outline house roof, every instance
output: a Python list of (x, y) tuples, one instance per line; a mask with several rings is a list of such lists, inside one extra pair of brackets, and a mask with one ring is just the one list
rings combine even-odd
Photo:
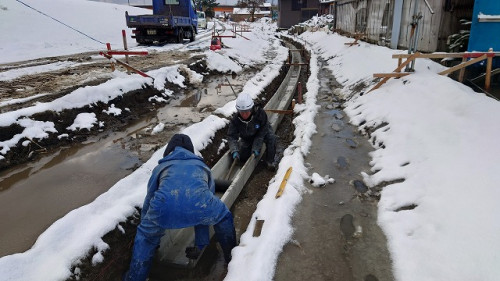
[[(233, 10), (233, 14), (251, 14), (249, 9), (247, 8), (234, 8)], [(265, 15), (266, 14), (270, 14), (270, 11), (261, 11), (260, 9), (256, 9), (254, 14), (261, 14)]]

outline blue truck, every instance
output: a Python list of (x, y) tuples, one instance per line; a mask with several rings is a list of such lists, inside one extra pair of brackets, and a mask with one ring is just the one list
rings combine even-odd
[(181, 44), (185, 38), (194, 41), (195, 37), (198, 32), (198, 28), (197, 24), (198, 20), (195, 6), (192, 0), (153, 0), (153, 15), (129, 15), (127, 11), (125, 15), (128, 28), (134, 28), (132, 38), (135, 38), (138, 43), (147, 45), (160, 44), (173, 41)]

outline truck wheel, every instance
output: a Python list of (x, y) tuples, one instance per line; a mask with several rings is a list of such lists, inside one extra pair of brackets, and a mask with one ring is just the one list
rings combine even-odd
[(183, 34), (183, 30), (181, 29), (178, 30), (177, 43), (183, 43), (183, 38), (184, 38)]
[(196, 36), (194, 28), (191, 28), (191, 33), (190, 42), (196, 41), (195, 40), (195, 36)]

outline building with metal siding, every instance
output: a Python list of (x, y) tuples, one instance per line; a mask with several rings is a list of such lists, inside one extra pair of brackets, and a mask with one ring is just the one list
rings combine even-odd
[(350, 33), (365, 33), (367, 41), (393, 48), (401, 48), (405, 49), (417, 47), (415, 49), (424, 52), (447, 51), (446, 44), (448, 36), (463, 28), (458, 20), (471, 17), (474, 0), (337, 0), (336, 5), (336, 28), (342, 31)]

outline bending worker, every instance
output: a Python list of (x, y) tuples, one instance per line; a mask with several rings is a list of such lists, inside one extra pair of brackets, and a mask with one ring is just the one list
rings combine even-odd
[(259, 106), (255, 106), (252, 98), (246, 93), (242, 93), (237, 97), (236, 104), (237, 113), (232, 118), (228, 128), (229, 149), (233, 159), (245, 161), (250, 157), (252, 152), (257, 157), (260, 153), (263, 143), (266, 143), (266, 150), (265, 161), (268, 169), (275, 171), (274, 160), (276, 149), (276, 137), (273, 132), (269, 123), (267, 115), (263, 108)]
[(231, 259), (231, 249), (236, 246), (236, 235), (232, 215), (227, 207), (214, 193), (215, 186), (211, 171), (201, 158), (194, 154), (194, 147), (188, 135), (176, 134), (171, 139), (167, 146), (162, 158), (153, 171), (148, 183), (148, 188), (141, 214), (141, 219), (135, 238), (132, 257), (129, 270), (126, 274), (124, 280), (144, 281), (148, 276), (155, 252), (166, 229), (175, 229), (195, 226), (195, 247), (187, 247), (186, 252), (188, 258), (196, 259), (204, 247), (209, 244), (209, 226), (213, 225), (217, 239), (223, 251), (224, 257), (227, 264)]

